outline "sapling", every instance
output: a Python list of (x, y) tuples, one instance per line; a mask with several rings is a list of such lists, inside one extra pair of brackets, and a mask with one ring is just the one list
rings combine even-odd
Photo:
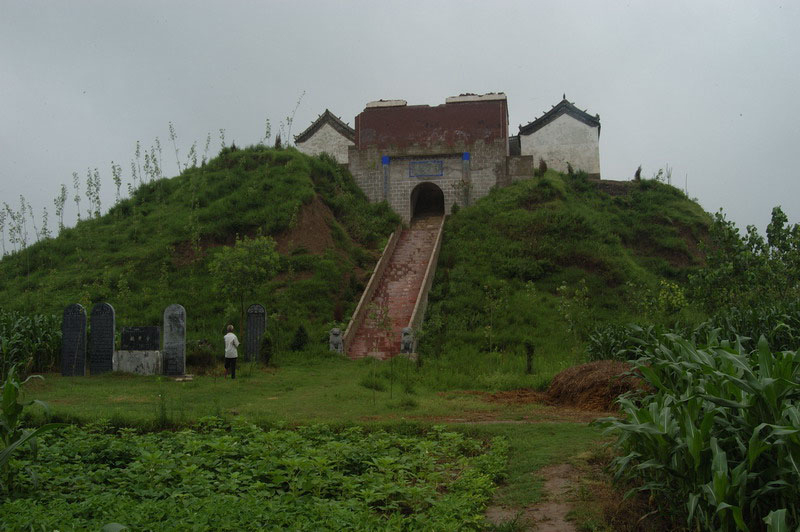
[(87, 168), (87, 172), (86, 185), (85, 195), (89, 204), (87, 211), (87, 219), (91, 219), (92, 215), (93, 195), (93, 181), (91, 172), (91, 168)]
[[(144, 172), (149, 177), (148, 181), (152, 181), (153, 177), (153, 173), (150, 154), (147, 152), (145, 152), (144, 159)], [(141, 176), (140, 178), (140, 184), (141, 182)]]
[[(158, 178), (162, 177), (161, 169), (163, 168), (162, 149), (159, 137), (155, 137), (155, 150), (151, 149), (151, 153), (153, 157), (154, 166), (158, 171)], [(157, 151), (158, 155), (157, 161), (154, 156)]]
[[(142, 177), (141, 154), (141, 147), (140, 142), (138, 139), (136, 142), (135, 154), (136, 162), (136, 166), (134, 166), (133, 160), (132, 162), (133, 184), (135, 189), (136, 183), (136, 177), (138, 174), (140, 183), (141, 184)], [(135, 171), (138, 165), (138, 173)]]
[(87, 168), (86, 190), (85, 194), (89, 203), (89, 207), (87, 211), (87, 218), (99, 218), (101, 209), (100, 190), (100, 178), (98, 169), (96, 167), (92, 172), (92, 168)]
[(132, 191), (137, 179), (137, 167), (135, 161), (131, 159), (131, 178), (133, 185), (129, 182), (127, 186), (129, 197), (132, 197)]
[(190, 148), (189, 152), (188, 152), (186, 165), (183, 167), (185, 168), (189, 167), (190, 162), (192, 168), (197, 168), (197, 142), (195, 141)]
[[(163, 176), (162, 167), (163, 169), (161, 154), (160, 140), (156, 136), (156, 146), (151, 148), (151, 158), (150, 156), (153, 175), (152, 173), (151, 181), (159, 179)], [(158, 152), (158, 157), (156, 156), (156, 152)]]
[(25, 219), (26, 209), (26, 204), (24, 196), (20, 195), (20, 211), (16, 215), (16, 217), (19, 229), (18, 228), (18, 233), (20, 237), (20, 241), (21, 249), (27, 248), (28, 239), (27, 226)]
[(94, 197), (95, 201), (94, 206), (94, 217), (99, 219), (101, 212), (101, 196), (100, 194), (101, 184), (99, 172), (97, 168), (94, 168), (93, 174), (94, 188)]
[(43, 207), (42, 218), (42, 225), (40, 231), (40, 237), (42, 240), (50, 238), (51, 235), (48, 226), (48, 212), (46, 207)]
[[(7, 203), (3, 201), (3, 216), (4, 220), (8, 219), (8, 226), (9, 242), (14, 248), (16, 251), (16, 236), (15, 215), (13, 211)], [(4, 250), (5, 254), (5, 244), (3, 244)]]
[(63, 231), (64, 227), (63, 218), (64, 208), (67, 198), (67, 192), (66, 185), (61, 184), (60, 192), (58, 196), (54, 199), (55, 213), (58, 219), (58, 230), (59, 234)]
[(73, 187), (75, 192), (73, 199), (76, 205), (77, 217), (78, 222), (81, 220), (80, 207), (81, 196), (80, 191), (80, 181), (77, 172), (72, 172), (73, 182)]
[(265, 121), (265, 131), (264, 142), (263, 140), (264, 145), (268, 145), (271, 137), (271, 123), (269, 118), (268, 117)]
[(291, 131), (294, 118), (297, 110), (306, 92), (304, 90), (299, 97), (293, 110), (290, 116), (286, 117), (287, 131), (287, 135), (285, 138), (285, 142), (287, 147), (291, 144)]
[(2, 244), (2, 256), (6, 256), (5, 237), (5, 228), (6, 214), (5, 210), (0, 209), (0, 241)]
[(205, 166), (207, 161), (208, 161), (208, 155), (210, 146), (211, 138), (211, 133), (209, 132), (206, 139), (203, 155), (201, 161), (201, 166)]
[[(37, 241), (39, 240), (39, 231), (37, 227), (32, 207), (21, 194), (20, 198), (21, 204), (21, 211), (23, 218), (26, 214), (30, 217), (33, 230), (36, 237)], [(26, 236), (27, 238), (27, 231)]]
[(121, 195), (120, 191), (122, 183), (122, 171), (121, 166), (117, 165), (112, 161), (111, 166), (112, 177), (116, 188), (116, 203), (118, 204), (121, 199)]
[(177, 146), (177, 137), (173, 123), (170, 120), (169, 125), (169, 130), (170, 138), (173, 144), (178, 172), (179, 176), (182, 171), (180, 162), (179, 157), (179, 150)]

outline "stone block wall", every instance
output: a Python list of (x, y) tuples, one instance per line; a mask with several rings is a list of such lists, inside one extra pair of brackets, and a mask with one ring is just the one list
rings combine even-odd
[[(447, 146), (443, 145), (425, 146), (416, 145), (401, 149), (389, 149), (381, 151), (373, 147), (359, 150), (354, 147), (349, 148), (349, 168), (355, 180), (372, 202), (383, 201), (384, 173), (383, 157), (388, 157), (389, 189), (388, 202), (407, 224), (412, 218), (411, 194), (418, 184), (433, 183), (443, 191), (445, 213), (449, 214), (453, 204), (464, 205), (462, 179), (471, 182), (470, 201), (474, 201), (488, 194), (489, 190), (496, 185), (503, 186), (506, 173), (507, 139), (501, 139), (486, 143), (479, 141), (470, 146), (466, 145)], [(441, 175), (415, 175), (410, 168), (413, 163), (431, 162), (435, 164), (440, 161), (442, 165)], [(469, 153), (469, 161), (464, 161), (464, 152)]]
[(534, 169), (533, 158), (532, 156), (509, 156), (507, 159), (507, 172), (511, 182), (515, 182), (532, 177)]

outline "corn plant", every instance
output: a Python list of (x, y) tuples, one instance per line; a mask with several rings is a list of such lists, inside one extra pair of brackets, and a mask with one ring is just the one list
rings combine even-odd
[(636, 489), (649, 491), (672, 510), (685, 514), (688, 527), (705, 530), (749, 530), (754, 529), (781, 530), (795, 529), (800, 523), (797, 502), (800, 496), (800, 351), (771, 352), (765, 339), (759, 341), (757, 349), (749, 352), (738, 342), (721, 341), (701, 349), (680, 336), (668, 334), (636, 362), (637, 369), (654, 391), (643, 396), (623, 396), (619, 401), (625, 419), (609, 418), (599, 421), (606, 431), (617, 436), (616, 445), (622, 454), (613, 463), (616, 479), (639, 480), (640, 486)]
[(61, 339), (60, 322), (58, 316), (44, 315), (25, 316), (17, 312), (0, 311), (0, 381), (5, 379), (11, 367), (16, 366), (17, 370), (24, 374), (31, 370), (44, 371), (57, 365)]
[(11, 456), (14, 451), (27, 443), (36, 454), (36, 437), (41, 433), (55, 429), (63, 425), (59, 423), (46, 424), (32, 430), (22, 428), (20, 418), (24, 407), (36, 403), (46, 408), (48, 407), (40, 401), (35, 400), (20, 402), (19, 397), (22, 386), (32, 378), (42, 376), (31, 376), (21, 383), (16, 373), (16, 368), (12, 365), (0, 392), (0, 443), (0, 492), (11, 491), (14, 473), (10, 463)]

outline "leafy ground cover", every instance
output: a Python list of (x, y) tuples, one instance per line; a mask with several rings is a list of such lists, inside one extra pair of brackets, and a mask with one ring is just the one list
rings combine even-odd
[[(593, 449), (601, 438), (599, 431), (587, 425), (597, 414), (543, 404), (539, 401), (516, 401), (513, 393), (506, 394), (512, 400), (500, 400), (504, 395), (458, 390), (440, 391), (419, 377), (417, 365), (397, 358), (394, 365), (369, 361), (354, 363), (337, 358), (305, 359), (285, 354), (277, 359), (278, 366), (264, 370), (257, 365), (244, 366), (236, 381), (226, 380), (212, 373), (187, 382), (176, 382), (170, 379), (114, 374), (90, 378), (68, 378), (49, 374), (44, 381), (32, 381), (26, 388), (26, 395), (43, 399), (49, 403), (53, 421), (66, 421), (82, 427), (105, 418), (103, 432), (127, 433), (132, 427), (135, 433), (166, 429), (163, 438), (190, 428), (207, 416), (221, 417), (229, 425), (253, 423), (267, 430), (297, 428), (324, 421), (336, 434), (359, 428), (368, 433), (382, 430), (392, 434), (424, 434), (441, 424), (467, 438), (487, 442), (501, 436), (508, 443), (507, 459), (503, 464), (504, 478), (492, 499), (492, 504), (512, 508), (536, 504), (543, 496), (541, 479), (535, 473), (547, 464), (560, 463)], [(42, 410), (32, 410), (27, 423), (37, 425), (46, 421)]]
[(44, 437), (38, 462), (30, 464), (24, 455), (18, 465), (30, 467), (39, 479), (39, 490), (30, 484), (0, 505), (0, 517), (6, 529), (98, 529), (109, 523), (121, 523), (133, 529), (171, 530), (178, 528), (234, 530), (263, 528), (313, 530), (363, 530), (478, 529), (483, 522), (483, 513), (496, 481), (504, 476), (506, 444), (499, 438), (489, 444), (440, 427), (419, 434), (401, 434), (352, 428), (335, 432), (320, 424), (296, 430), (264, 429), (245, 423), (226, 424), (217, 418), (205, 418), (195, 430), (138, 434), (131, 429), (109, 434), (108, 427), (98, 423), (84, 428), (72, 427), (51, 438)]

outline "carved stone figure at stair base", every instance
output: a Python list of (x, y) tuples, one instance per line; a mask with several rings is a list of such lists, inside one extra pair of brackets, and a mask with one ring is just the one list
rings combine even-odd
[(329, 350), (338, 352), (343, 354), (343, 342), (340, 328), (334, 328), (330, 330), (329, 337)]
[(412, 328), (408, 327), (402, 328), (402, 338), (401, 343), (402, 347), (401, 352), (408, 354), (412, 353), (414, 349), (414, 337)]

